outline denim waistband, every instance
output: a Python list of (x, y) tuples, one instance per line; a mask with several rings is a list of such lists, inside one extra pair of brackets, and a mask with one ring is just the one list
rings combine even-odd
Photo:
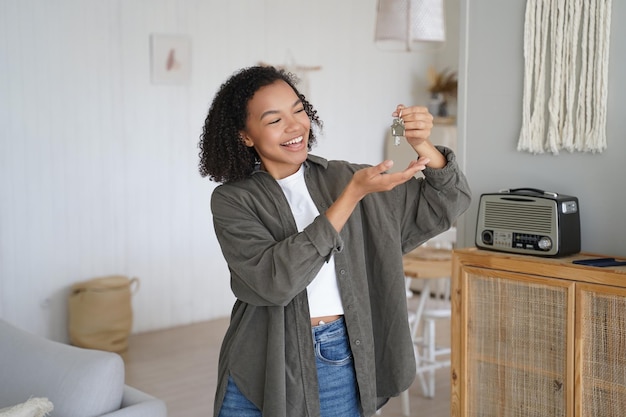
[(343, 315), (340, 318), (334, 321), (316, 326), (312, 327), (312, 332), (314, 343), (328, 341), (326, 340), (345, 337), (347, 332)]

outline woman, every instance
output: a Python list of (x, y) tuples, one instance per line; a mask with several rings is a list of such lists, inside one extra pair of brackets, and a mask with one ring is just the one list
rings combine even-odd
[[(342, 161), (329, 161), (308, 153), (316, 140), (313, 128), (323, 126), (314, 108), (297, 89), (291, 75), (271, 67), (249, 67), (235, 73), (219, 89), (208, 112), (199, 145), (201, 174), (222, 183), (213, 193), (211, 203), (215, 231), (231, 274), (231, 284), (236, 300), (220, 354), (218, 382), (214, 408), (215, 416), (325, 416), (370, 416), (390, 398), (409, 388), (415, 376), (414, 354), (408, 328), (402, 255), (448, 228), (470, 203), (470, 189), (450, 150), (433, 146), (429, 139), (433, 118), (424, 107), (398, 107), (391, 115), (403, 118), (406, 139), (419, 155), (403, 172), (386, 173), (393, 163), (387, 160), (375, 166), (358, 165)], [(418, 171), (424, 171), (425, 179), (414, 178)]]

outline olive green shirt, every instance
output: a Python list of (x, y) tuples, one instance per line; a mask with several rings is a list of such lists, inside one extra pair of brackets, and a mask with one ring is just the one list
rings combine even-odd
[(448, 229), (470, 204), (470, 189), (450, 149), (439, 147), (449, 163), (442, 169), (425, 169), (423, 178), (414, 178), (390, 191), (370, 194), (361, 200), (339, 234), (323, 214), (342, 192), (356, 171), (366, 166), (341, 161), (328, 161), (310, 154), (305, 164), (305, 181), (312, 198), (321, 214), (308, 226), (299, 233), (288, 203), (278, 183), (267, 172), (257, 171), (247, 179), (221, 185), (214, 190), (211, 202), (215, 231), (231, 273), (231, 287), (237, 299), (233, 308), (230, 324), (221, 349), (214, 412), (218, 415), (224, 397), (229, 373), (243, 394), (268, 417), (320, 416), (316, 367), (306, 289), (324, 263), (333, 256), (355, 368), (363, 416), (370, 416), (392, 396), (396, 396), (410, 386), (415, 376), (415, 363), (413, 347), (409, 332), (402, 255), (434, 236)]

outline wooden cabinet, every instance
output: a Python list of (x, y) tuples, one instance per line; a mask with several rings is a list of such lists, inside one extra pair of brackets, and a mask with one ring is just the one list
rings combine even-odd
[(599, 256), (590, 254), (582, 254), (561, 258), (545, 258), (472, 249), (456, 250), (453, 255), (452, 294), (452, 363), (451, 371), (452, 393), (452, 417), (491, 417), (552, 416), (611, 417), (626, 416), (626, 267), (600, 268), (573, 264), (572, 260)]

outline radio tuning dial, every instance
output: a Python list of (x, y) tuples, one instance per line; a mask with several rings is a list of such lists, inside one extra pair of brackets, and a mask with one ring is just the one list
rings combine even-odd
[(552, 247), (552, 242), (550, 238), (545, 236), (544, 236), (540, 238), (537, 244), (540, 249), (546, 251), (550, 250)]

